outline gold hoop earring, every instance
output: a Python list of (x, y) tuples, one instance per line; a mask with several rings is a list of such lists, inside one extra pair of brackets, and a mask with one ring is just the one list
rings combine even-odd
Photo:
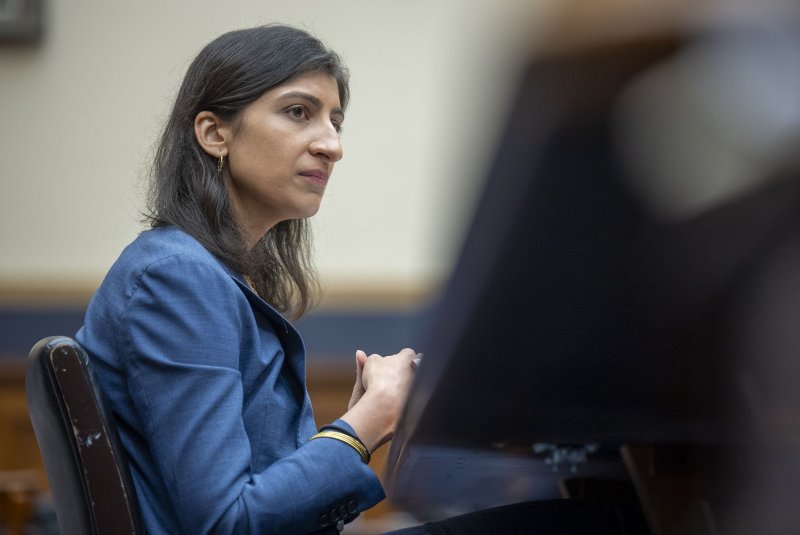
[(221, 153), (220, 155), (217, 164), (217, 170), (220, 174), (221, 173), (224, 165), (224, 157)]

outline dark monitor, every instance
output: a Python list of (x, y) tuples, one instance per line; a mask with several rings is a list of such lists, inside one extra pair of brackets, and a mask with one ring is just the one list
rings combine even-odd
[(401, 507), (433, 516), (532, 499), (558, 497), (565, 476), (626, 477), (619, 453), (622, 444), (683, 443), (719, 447), (746, 435), (739, 362), (730, 342), (742, 291), (778, 237), (797, 229), (799, 191), (796, 177), (765, 176), (750, 187), (680, 216), (667, 217), (643, 197), (624, 145), (625, 95), (655, 68), (677, 60), (706, 36), (686, 33), (620, 40), (596, 46), (557, 51), (537, 57), (524, 72), (482, 194), (453, 273), (432, 312), (430, 328), (418, 348), (426, 354), (389, 456), (390, 497)]

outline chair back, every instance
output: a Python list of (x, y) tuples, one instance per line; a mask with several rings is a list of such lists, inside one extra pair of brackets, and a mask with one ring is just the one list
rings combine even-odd
[(26, 390), (29, 412), (50, 485), (61, 535), (109, 535), (145, 533), (140, 520), (138, 503), (124, 452), (121, 446), (115, 422), (97, 382), (86, 352), (76, 341), (68, 337), (56, 336), (40, 340), (31, 351), (27, 363)]

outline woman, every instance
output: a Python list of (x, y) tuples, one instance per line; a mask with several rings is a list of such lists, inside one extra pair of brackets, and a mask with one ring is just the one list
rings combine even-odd
[(94, 296), (77, 337), (94, 361), (96, 371), (117, 418), (122, 442), (128, 454), (144, 522), (149, 533), (291, 533), (332, 532), (384, 497), (379, 481), (367, 465), (370, 453), (391, 437), (419, 357), (409, 348), (389, 357), (356, 353), (356, 381), (347, 413), (317, 435), (305, 383), (304, 348), (299, 335), (284, 317), (296, 319), (310, 307), (316, 285), (309, 261), (309, 233), (306, 219), (316, 213), (335, 164), (343, 156), (339, 135), (348, 99), (348, 76), (338, 57), (306, 32), (286, 26), (267, 26), (226, 33), (205, 47), (189, 67), (156, 153), (149, 204), (151, 225), (121, 255)]

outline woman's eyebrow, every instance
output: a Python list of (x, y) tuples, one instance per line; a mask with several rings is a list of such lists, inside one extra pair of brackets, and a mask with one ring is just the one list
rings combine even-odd
[[(323, 104), (319, 98), (312, 94), (302, 91), (294, 90), (283, 94), (279, 97), (282, 99), (293, 99), (298, 98), (306, 101), (317, 109), (322, 108)], [(337, 106), (331, 112), (332, 115), (337, 115), (343, 118), (344, 114), (342, 108)]]

